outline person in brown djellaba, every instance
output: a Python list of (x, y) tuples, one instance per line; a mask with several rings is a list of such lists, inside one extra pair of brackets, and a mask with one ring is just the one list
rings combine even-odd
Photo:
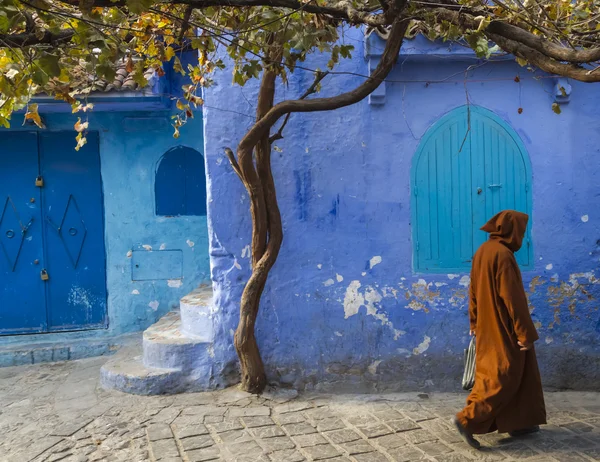
[(471, 277), (469, 313), (471, 335), (476, 335), (475, 381), (465, 408), (453, 418), (453, 423), (464, 440), (473, 448), (480, 449), (480, 444), (472, 435), (494, 432), (507, 433), (514, 437), (538, 431), (540, 425), (546, 424), (546, 413), (540, 373), (538, 367), (534, 345), (539, 338), (530, 314), (521, 274), (514, 255), (521, 248), (529, 217), (524, 213), (508, 210), (495, 215), (482, 229), (490, 234), (489, 240), (480, 247), (474, 256)]

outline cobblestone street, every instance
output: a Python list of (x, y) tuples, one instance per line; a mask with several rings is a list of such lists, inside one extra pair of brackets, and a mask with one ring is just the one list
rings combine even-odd
[(547, 400), (550, 424), (537, 435), (519, 441), (493, 434), (480, 439), (485, 446), (482, 452), (473, 452), (450, 430), (449, 419), (466, 399), (464, 394), (423, 395), (411, 394), (364, 395), (296, 395), (293, 391), (272, 392), (257, 398), (233, 388), (219, 392), (155, 397), (143, 397), (104, 391), (98, 384), (99, 370), (106, 357), (86, 360), (0, 369), (0, 460), (14, 462), (43, 461), (81, 462), (88, 461), (190, 461), (289, 462), (326, 460), (330, 462), (399, 462), (423, 460), (442, 462), (513, 460), (576, 462), (600, 460), (600, 395), (589, 393), (547, 393)]

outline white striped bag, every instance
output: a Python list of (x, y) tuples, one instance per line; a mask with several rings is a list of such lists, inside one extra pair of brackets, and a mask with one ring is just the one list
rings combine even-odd
[(464, 372), (462, 382), (462, 388), (467, 391), (469, 391), (473, 389), (475, 378), (475, 358), (476, 354), (475, 349), (475, 337), (473, 336), (470, 341), (469, 347), (465, 350), (464, 365)]

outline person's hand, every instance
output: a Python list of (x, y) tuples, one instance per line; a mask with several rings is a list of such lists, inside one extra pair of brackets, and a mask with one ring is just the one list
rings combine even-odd
[(471, 337), (475, 335), (475, 331), (474, 330), (470, 330), (469, 334)]
[(519, 341), (517, 342), (520, 347), (520, 351), (528, 351), (532, 349), (533, 345), (533, 343), (525, 343), (525, 344)]

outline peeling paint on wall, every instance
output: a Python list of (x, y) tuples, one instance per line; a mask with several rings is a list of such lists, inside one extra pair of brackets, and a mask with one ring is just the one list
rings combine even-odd
[(361, 287), (360, 281), (356, 280), (351, 282), (347, 288), (343, 302), (345, 319), (358, 314), (360, 308), (365, 306), (367, 315), (372, 316), (379, 320), (382, 324), (391, 328), (394, 333), (394, 341), (406, 333), (404, 331), (396, 329), (390, 321), (386, 313), (378, 312), (377, 306), (383, 297), (375, 288), (368, 286), (364, 288), (364, 295), (358, 291)]
[(431, 342), (431, 338), (427, 336), (425, 336), (423, 342), (420, 343), (417, 347), (413, 349), (413, 353), (414, 355), (418, 355), (422, 354), (429, 349), (430, 344)]
[(374, 268), (374, 267), (382, 262), (382, 257), (380, 256), (375, 256), (370, 259), (370, 269)]

